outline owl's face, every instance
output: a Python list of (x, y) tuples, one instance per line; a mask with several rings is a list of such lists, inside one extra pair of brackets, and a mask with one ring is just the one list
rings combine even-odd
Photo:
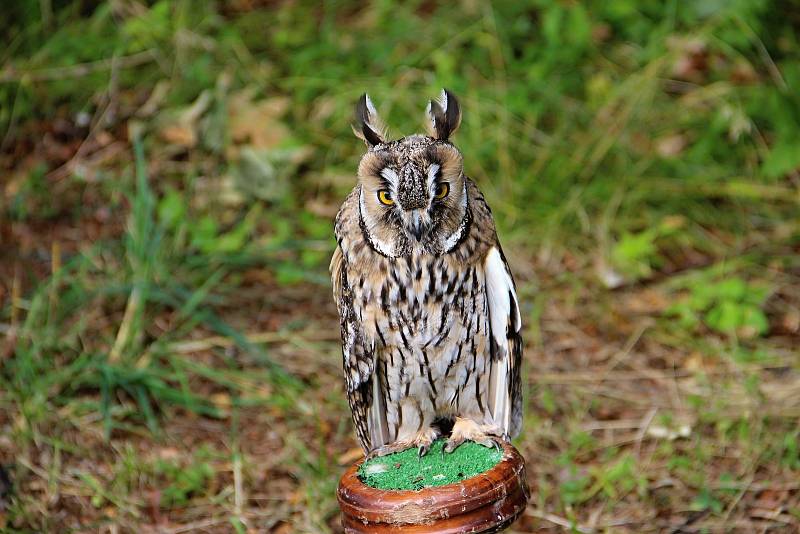
[[(460, 119), (457, 103), (451, 93), (443, 92), (442, 103), (431, 103), (428, 110), (433, 136), (413, 135), (394, 141), (384, 140), (374, 108), (366, 95), (357, 108), (357, 118), (361, 127), (355, 131), (367, 142), (368, 152), (362, 157), (358, 170), (360, 185), (360, 209), (361, 225), (371, 246), (384, 255), (394, 257), (407, 255), (415, 249), (438, 255), (448, 252), (458, 244), (468, 223), (468, 209), (462, 156), (460, 151), (446, 139), (456, 128)], [(452, 120), (449, 126), (443, 123)], [(451, 112), (448, 119), (448, 107)]]

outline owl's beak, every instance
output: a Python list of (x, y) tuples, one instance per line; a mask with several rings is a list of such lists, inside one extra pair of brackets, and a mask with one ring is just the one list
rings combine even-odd
[(410, 233), (412, 234), (417, 241), (420, 241), (422, 237), (424, 229), (424, 226), (422, 221), (418, 210), (413, 210), (411, 213), (411, 218), (409, 226)]
[(417, 241), (420, 241), (422, 236), (423, 231), (422, 227), (420, 223), (417, 223), (416, 225), (411, 228), (411, 232)]

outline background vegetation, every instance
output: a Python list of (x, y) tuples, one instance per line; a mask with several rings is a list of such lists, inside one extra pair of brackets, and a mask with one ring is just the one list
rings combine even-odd
[(519, 288), (525, 322), (527, 420), (518, 445), (528, 459), (533, 498), (516, 532), (797, 532), (800, 515), (800, 8), (790, 0), (442, 2), (160, 1), (33, 0), (4, 3), (0, 30), (0, 423), (0, 532), (340, 532), (334, 491), (340, 471), (359, 456), (341, 386), (338, 327), (326, 270), (333, 244), (331, 219), (351, 186), (362, 146), (349, 130), (353, 102), (368, 90), (398, 136), (421, 130), (425, 103), (445, 85), (461, 97), (465, 115), (456, 141), (465, 153), (466, 168), (490, 199)]

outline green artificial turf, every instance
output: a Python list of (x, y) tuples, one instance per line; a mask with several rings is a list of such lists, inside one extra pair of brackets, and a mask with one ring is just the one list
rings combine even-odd
[(443, 449), (445, 441), (440, 439), (434, 442), (426, 456), (419, 457), (416, 447), (381, 457), (374, 458), (364, 462), (359, 469), (358, 474), (361, 481), (373, 488), (395, 490), (418, 490), (429, 487), (441, 486), (465, 480), (488, 470), (497, 464), (502, 459), (502, 451), (482, 446), (470, 441), (464, 443), (451, 453), (445, 453)]

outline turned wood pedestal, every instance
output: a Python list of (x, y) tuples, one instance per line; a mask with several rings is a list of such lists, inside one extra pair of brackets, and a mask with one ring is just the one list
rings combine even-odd
[(508, 527), (525, 509), (529, 496), (529, 491), (526, 480), (524, 459), (511, 444), (504, 444), (502, 458), (495, 466), (484, 472), (457, 483), (418, 490), (384, 490), (371, 487), (363, 483), (357, 473), (363, 460), (348, 468), (340, 480), (337, 492), (338, 501), (343, 514), (342, 523), (347, 534), (373, 534), (396, 533), (412, 534), (457, 533), (481, 533), (498, 532)]

